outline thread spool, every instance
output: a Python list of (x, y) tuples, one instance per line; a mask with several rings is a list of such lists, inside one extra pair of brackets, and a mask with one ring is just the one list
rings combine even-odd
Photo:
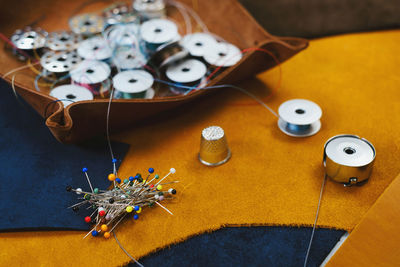
[(48, 72), (56, 74), (57, 76), (61, 76), (65, 75), (81, 61), (76, 52), (74, 51), (61, 51), (63, 52), (47, 51), (41, 58), (40, 62), (42, 67)]
[(112, 55), (112, 51), (107, 42), (105, 39), (99, 36), (96, 36), (91, 38), (84, 40), (86, 41), (81, 42), (77, 50), (78, 55), (83, 58), (89, 60), (105, 60), (109, 59)]
[[(14, 32), (10, 39), (15, 47), (12, 48), (13, 54), (17, 56), (21, 60), (27, 60), (26, 56), (34, 56), (34, 51), (38, 54), (42, 54), (42, 50), (46, 44), (46, 40), (48, 33), (40, 28), (36, 28), (34, 29), (30, 27), (25, 27), (27, 28), (17, 30)], [(19, 50), (21, 50), (24, 54), (20, 53)]]
[(127, 4), (123, 3), (117, 3), (106, 9), (103, 12), (103, 16), (107, 25), (113, 25), (121, 23), (128, 23), (132, 22), (136, 20), (136, 17), (131, 9)]
[(146, 49), (150, 54), (153, 53), (162, 45), (179, 39), (178, 29), (175, 23), (170, 20), (164, 19), (154, 19), (144, 22), (140, 27), (140, 33), (141, 37), (145, 42)]
[(228, 145), (224, 131), (221, 127), (217, 126), (211, 126), (204, 129), (203, 130), (201, 135), (200, 150), (198, 157), (201, 163), (208, 166), (218, 166), (228, 161), (231, 156), (231, 152)]
[(113, 77), (113, 85), (116, 90), (116, 98), (128, 99), (143, 98), (152, 98), (154, 95), (154, 90), (151, 88), (154, 82), (154, 79), (151, 74), (146, 71), (142, 70), (131, 70), (127, 71), (123, 71), (119, 73)]
[(150, 65), (156, 68), (162, 68), (169, 65), (179, 61), (188, 56), (189, 53), (187, 49), (180, 45), (178, 41), (170, 43), (160, 46), (157, 50), (152, 56), (149, 61)]
[(323, 164), (325, 168), (326, 175), (333, 180), (337, 182), (342, 183), (346, 186), (359, 185), (364, 184), (369, 178), (371, 174), (376, 154), (374, 146), (367, 140), (354, 135), (346, 135), (338, 135), (331, 138), (325, 143), (324, 150)]
[(278, 111), (280, 117), (278, 121), (278, 126), (282, 132), (290, 136), (297, 137), (305, 137), (310, 136), (316, 134), (320, 130), (321, 126), (320, 119), (322, 115), (322, 111), (320, 107), (315, 103), (311, 101), (303, 99), (294, 99), (285, 102), (281, 104)]
[(73, 17), (69, 20), (69, 25), (72, 31), (76, 34), (85, 36), (89, 36), (97, 34), (101, 32), (102, 32), (105, 27), (105, 23), (103, 18), (102, 17), (95, 14), (81, 14)]
[(220, 42), (206, 50), (205, 49), (204, 59), (211, 67), (213, 69), (221, 67), (221, 70), (233, 66), (239, 62), (242, 58), (242, 54), (239, 48), (232, 44), (223, 42)]
[(53, 32), (49, 33), (47, 40), (46, 46), (50, 49), (54, 51), (58, 51), (71, 50), (76, 49), (78, 45), (82, 40), (82, 37), (72, 32), (66, 31), (55, 31), (57, 32)]
[(147, 62), (145, 58), (141, 52), (129, 46), (122, 46), (115, 49), (113, 59), (112, 57), (112, 62), (119, 70), (124, 71), (124, 70), (137, 69), (142, 68)]
[(164, 0), (135, 0), (133, 3), (133, 8), (137, 13), (142, 21), (150, 20), (153, 19), (162, 18), (165, 16), (166, 10), (166, 6)]
[(109, 65), (101, 61), (93, 60), (84, 60), (73, 69), (70, 72), (71, 79), (74, 84), (82, 86), (88, 89), (95, 95), (103, 94), (109, 91), (111, 84), (109, 77), (111, 72)]
[(181, 42), (182, 46), (186, 48), (192, 56), (197, 57), (203, 57), (206, 53), (207, 51), (212, 50), (214, 46), (218, 44), (216, 40), (212, 35), (204, 33), (193, 33), (195, 34), (191, 34), (184, 36)]
[(63, 85), (56, 87), (52, 90), (50, 92), (50, 96), (54, 97), (61, 101), (65, 107), (75, 102), (89, 100), (93, 100), (93, 94), (89, 90), (84, 87), (72, 84), (67, 84), (69, 85)]
[[(194, 59), (185, 59), (167, 67), (166, 74), (167, 78), (171, 81), (180, 85), (189, 86), (194, 88), (198, 87), (202, 79), (205, 75), (207, 71), (206, 65), (202, 62), (198, 60)], [(175, 94), (182, 94), (186, 93), (189, 89), (185, 89), (171, 86), (170, 90)]]
[(111, 47), (122, 46), (133, 46), (134, 48), (138, 48), (139, 46), (138, 39), (137, 41), (137, 36), (139, 32), (139, 27), (138, 25), (133, 23), (128, 23), (130, 24), (116, 25), (114, 26), (109, 28), (106, 32), (106, 36), (107, 40)]

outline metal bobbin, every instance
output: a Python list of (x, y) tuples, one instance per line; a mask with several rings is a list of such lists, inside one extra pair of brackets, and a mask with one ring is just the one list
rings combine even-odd
[(203, 57), (206, 53), (208, 51), (213, 50), (213, 47), (217, 46), (217, 42), (215, 38), (211, 35), (206, 33), (193, 33), (195, 34), (191, 34), (184, 36), (181, 42), (181, 45), (187, 49), (192, 56), (197, 57)]
[(105, 23), (103, 18), (102, 17), (95, 14), (82, 14), (72, 17), (69, 21), (69, 25), (71, 29), (75, 34), (87, 36), (94, 35), (99, 33), (102, 32), (105, 27)]
[[(33, 56), (36, 51), (37, 54), (41, 54), (43, 48), (45, 47), (48, 33), (40, 28), (36, 28), (26, 27), (27, 28), (17, 30), (14, 32), (10, 39), (14, 46), (16, 46), (12, 48), (13, 53), (21, 60), (26, 60), (28, 56)], [(22, 53), (19, 51), (21, 49)]]
[(119, 73), (113, 77), (113, 85), (116, 90), (115, 98), (129, 99), (140, 98), (154, 98), (154, 90), (151, 88), (154, 82), (154, 79), (152, 75), (146, 71), (142, 70), (129, 70), (127, 71), (123, 71)]
[(228, 161), (231, 156), (231, 152), (228, 145), (224, 131), (221, 127), (217, 126), (211, 126), (204, 129), (203, 130), (201, 135), (200, 150), (198, 157), (201, 163), (208, 166), (218, 166)]
[(95, 60), (84, 60), (74, 68), (70, 72), (71, 79), (73, 83), (87, 88), (95, 95), (103, 94), (109, 91), (111, 84), (109, 77), (111, 72), (109, 65), (104, 62)]
[(133, 12), (133, 11), (130, 6), (125, 3), (116, 3), (111, 6), (105, 9), (102, 14), (105, 19), (105, 22), (109, 25), (113, 25), (121, 23), (129, 23), (135, 21), (137, 18)]
[(82, 39), (81, 35), (76, 34), (72, 32), (66, 31), (55, 31), (57, 32), (53, 32), (49, 33), (47, 40), (46, 46), (50, 49), (54, 51), (58, 51), (71, 50), (76, 49), (78, 45), (82, 40)]
[(54, 97), (61, 101), (65, 107), (75, 102), (89, 100), (93, 100), (93, 95), (91, 91), (84, 87), (73, 84), (69, 84), (67, 85), (63, 85), (56, 87), (52, 90), (50, 92), (50, 96)]
[(150, 54), (156, 52), (157, 48), (164, 44), (179, 40), (180, 38), (176, 24), (173, 21), (165, 19), (153, 19), (143, 23), (140, 27), (140, 34), (141, 38), (145, 41), (146, 49)]
[(113, 59), (112, 57), (112, 62), (115, 66), (117, 68), (122, 71), (124, 70), (137, 69), (142, 68), (147, 62), (143, 54), (138, 50), (130, 46), (120, 46), (115, 49)]
[(142, 21), (159, 18), (163, 18), (165, 16), (166, 12), (166, 6), (164, 0), (134, 0), (133, 4), (133, 8), (137, 13), (141, 19)]
[(108, 60), (112, 55), (112, 50), (109, 46), (107, 41), (102, 37), (98, 36), (96, 36), (85, 40), (81, 42), (77, 50), (78, 55), (83, 58), (85, 59), (92, 60)]
[(75, 51), (63, 51), (59, 52), (51, 51), (47, 51), (41, 58), (40, 62), (42, 67), (47, 71), (58, 75), (62, 75), (66, 74), (79, 63), (82, 61)]
[(223, 42), (220, 42), (211, 47), (204, 51), (205, 53), (203, 56), (205, 61), (214, 68), (221, 67), (225, 68), (233, 66), (239, 62), (242, 58), (242, 54), (239, 48), (232, 44)]
[(280, 117), (278, 121), (278, 126), (282, 132), (290, 136), (297, 137), (305, 137), (310, 136), (316, 134), (320, 130), (321, 126), (320, 119), (322, 115), (322, 111), (320, 107), (315, 103), (311, 101), (303, 99), (294, 99), (285, 102), (281, 104), (278, 111)]
[[(174, 83), (181, 85), (192, 87), (193, 89), (199, 86), (207, 71), (206, 65), (202, 62), (198, 60), (194, 59), (185, 59), (167, 67), (166, 71), (166, 75), (168, 79)], [(188, 89), (171, 86), (170, 89), (174, 94), (182, 94), (191, 89)]]
[(323, 164), (324, 166), (326, 175), (334, 181), (345, 184), (343, 186), (361, 185), (365, 183), (369, 178), (371, 174), (376, 154), (374, 146), (366, 139), (353, 135), (343, 134), (345, 135), (338, 135), (331, 138), (325, 143), (324, 148)]
[(150, 65), (151, 65), (156, 68), (162, 68), (169, 65), (174, 63), (188, 56), (189, 52), (182, 46), (181, 46), (179, 42), (171, 42), (173, 43), (166, 44), (158, 48), (155, 54), (153, 54), (149, 61)]

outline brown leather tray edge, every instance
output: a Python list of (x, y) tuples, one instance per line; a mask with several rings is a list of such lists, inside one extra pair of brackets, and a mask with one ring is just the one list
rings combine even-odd
[[(108, 103), (108, 99), (99, 99), (74, 103), (64, 109), (60, 102), (54, 102), (54, 98), (42, 92), (37, 91), (21, 83), (16, 79), (15, 84), (17, 93), (36, 110), (42, 117), (46, 118), (46, 125), (58, 141), (65, 143), (75, 143), (106, 132), (106, 115)], [(114, 132), (128, 128), (134, 123), (155, 115), (163, 111), (169, 110), (200, 97), (208, 95), (217, 89), (205, 89), (196, 91), (185, 96), (177, 96), (153, 99), (113, 100), (112, 109), (110, 116), (110, 130)], [(273, 36), (266, 32), (236, 0), (225, 0), (225, 3), (233, 4), (229, 7), (246, 19), (246, 23), (257, 30), (257, 35), (263, 35), (264, 40), (260, 42), (256, 36), (250, 42), (254, 47), (266, 49), (276, 56), (279, 62), (283, 62), (308, 46), (307, 40), (300, 38), (284, 37), (280, 38)], [(275, 63), (269, 55), (255, 50), (246, 54), (238, 64), (226, 70), (210, 82), (208, 86), (223, 84), (233, 84), (275, 66)], [(135, 114), (135, 116), (124, 116), (124, 114)], [(224, 5), (219, 4), (220, 9), (224, 8)], [(5, 79), (10, 83), (10, 76)], [(212, 1), (201, 1), (209, 3)], [(200, 7), (199, 14), (202, 15)], [(220, 35), (224, 38), (228, 37)]]

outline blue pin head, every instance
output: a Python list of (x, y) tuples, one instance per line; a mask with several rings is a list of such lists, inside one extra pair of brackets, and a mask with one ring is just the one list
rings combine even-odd
[(112, 161), (112, 163), (116, 163), (117, 161), (117, 159), (113, 158)]
[(88, 170), (85, 166), (83, 169), (82, 167), (82, 172), (84, 172), (84, 173), (88, 171)]
[(149, 168), (148, 171), (150, 174), (154, 173), (154, 169), (153, 168)]
[(128, 180), (132, 182), (135, 178), (132, 176), (131, 176), (128, 178), (130, 179)]

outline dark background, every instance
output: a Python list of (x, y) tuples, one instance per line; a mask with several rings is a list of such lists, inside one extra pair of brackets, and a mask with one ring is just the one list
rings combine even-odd
[(238, 0), (245, 6), (261, 25), (274, 35), (285, 36), (291, 36), (311, 38), (345, 33), (377, 30), (397, 28), (400, 27), (400, 0)]

